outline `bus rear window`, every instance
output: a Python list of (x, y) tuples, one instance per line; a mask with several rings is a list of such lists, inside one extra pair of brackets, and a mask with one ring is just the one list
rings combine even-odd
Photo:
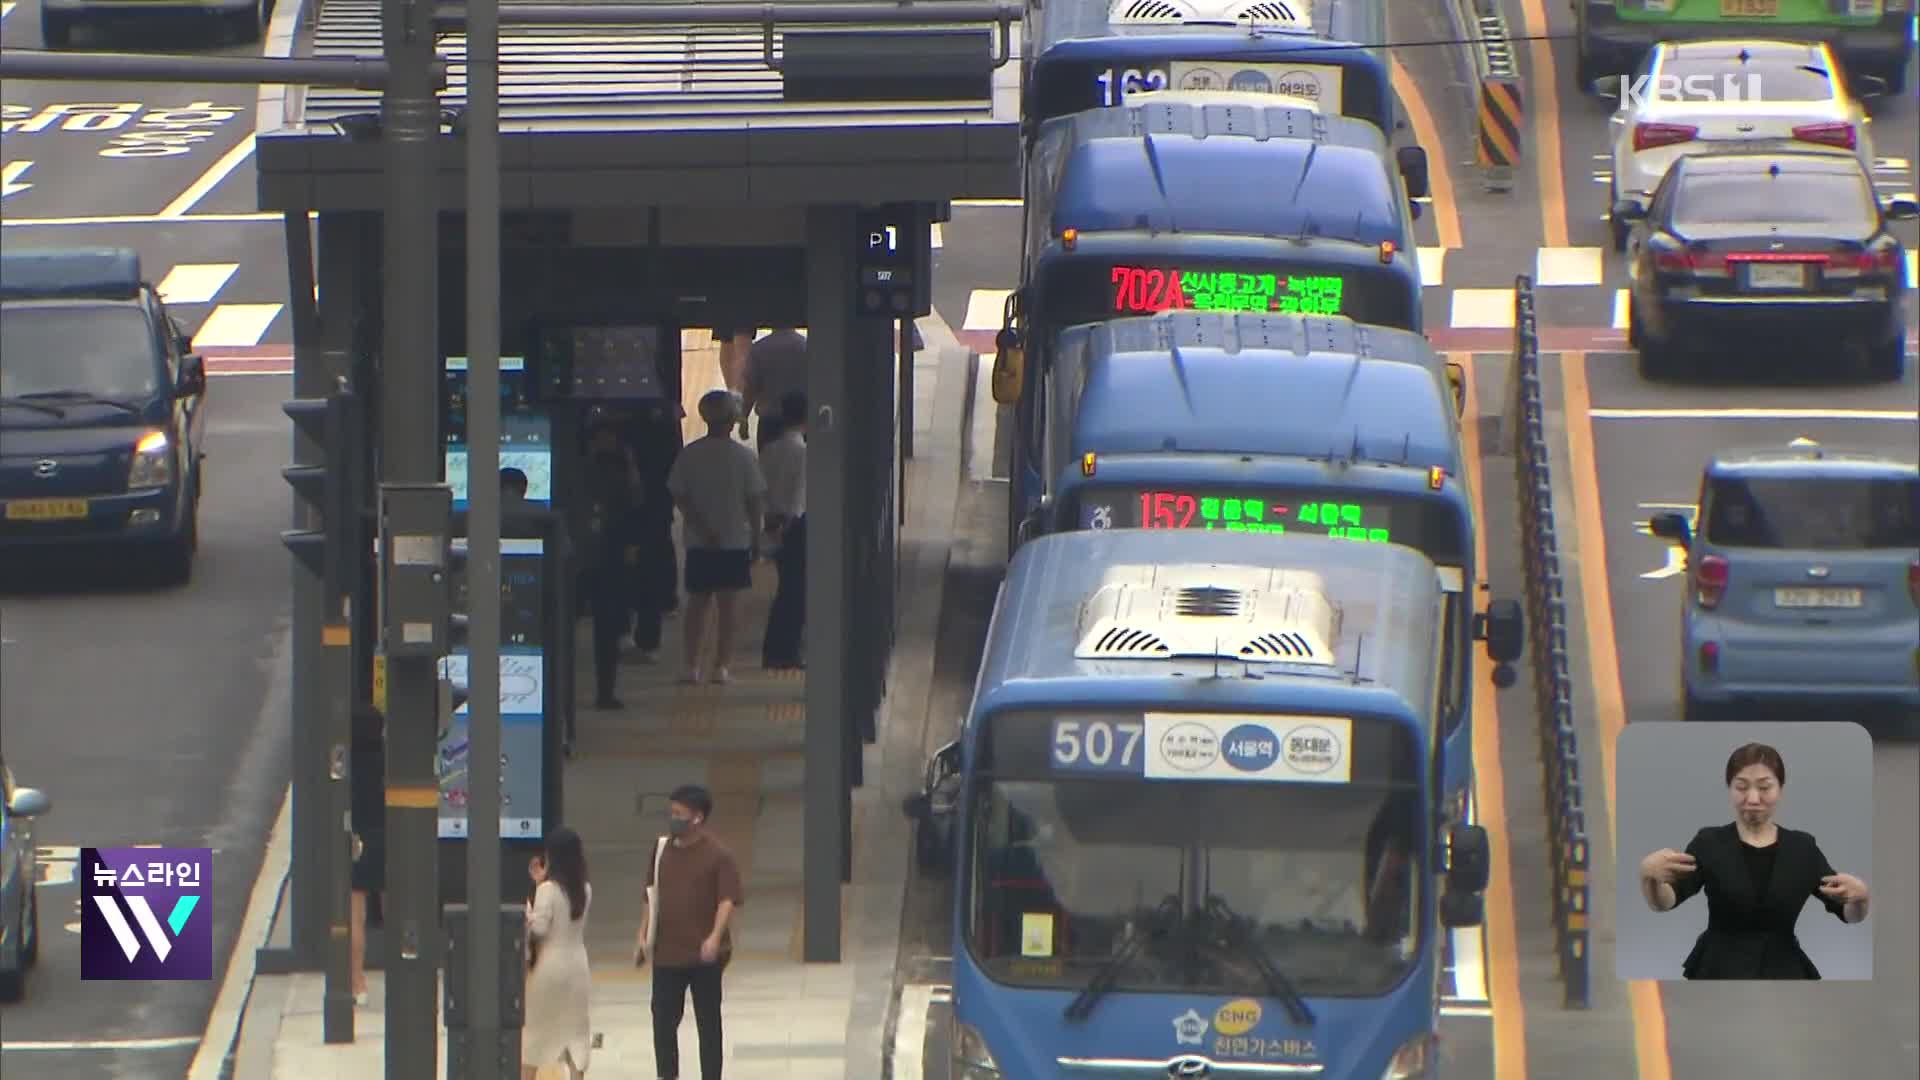
[(1806, 478), (1719, 478), (1709, 486), (1705, 536), (1710, 543), (1724, 547), (1811, 550), (1920, 549), (1920, 479), (1807, 477)]

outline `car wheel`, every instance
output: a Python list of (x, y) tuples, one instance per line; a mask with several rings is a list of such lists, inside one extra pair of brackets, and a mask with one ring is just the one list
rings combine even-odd
[(72, 26), (68, 21), (56, 17), (43, 11), (41, 21), (41, 31), (44, 47), (50, 50), (64, 49), (71, 44), (72, 34)]
[(1907, 64), (1904, 60), (1882, 71), (1880, 75), (1887, 86), (1887, 96), (1894, 99), (1905, 93)]
[(1906, 334), (1902, 333), (1887, 341), (1869, 347), (1867, 369), (1869, 377), (1881, 381), (1897, 382), (1904, 377), (1906, 366)]
[(189, 511), (190, 516), (185, 529), (179, 537), (166, 543), (161, 552), (159, 572), (163, 583), (168, 586), (183, 586), (191, 582), (197, 550), (197, 495)]
[(22, 967), (29, 969), (36, 966), (39, 958), (40, 937), (38, 923), (37, 892), (30, 886), (27, 892), (28, 913), (24, 920), (23, 939), (23, 958)]
[(1591, 55), (1582, 47), (1577, 55), (1574, 77), (1578, 93), (1586, 97), (1594, 94), (1593, 84), (1606, 73), (1600, 72)]
[[(28, 965), (24, 942), (22, 942), (13, 968), (0, 967), (0, 1001), (9, 1002), (17, 1002), (24, 996)], [(27, 920), (24, 902), (18, 929), (23, 936)]]

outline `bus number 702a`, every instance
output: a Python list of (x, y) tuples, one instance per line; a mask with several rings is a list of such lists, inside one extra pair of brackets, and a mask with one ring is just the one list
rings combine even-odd
[(1166, 70), (1157, 68), (1144, 70), (1129, 68), (1118, 73), (1112, 68), (1106, 68), (1096, 75), (1103, 107), (1116, 107), (1124, 104), (1127, 94), (1166, 90), (1169, 84), (1169, 77)]

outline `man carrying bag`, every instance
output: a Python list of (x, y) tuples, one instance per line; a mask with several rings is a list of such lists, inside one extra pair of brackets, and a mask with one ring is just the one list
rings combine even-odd
[(680, 1080), (678, 1032), (689, 992), (693, 1000), (702, 1080), (722, 1080), (721, 980), (732, 953), (730, 922), (743, 897), (738, 867), (731, 853), (705, 828), (712, 810), (712, 798), (704, 788), (690, 785), (676, 789), (669, 797), (669, 837), (660, 837), (646, 886), (646, 906), (635, 951), (636, 966), (654, 958), (652, 1009), (657, 1075), (663, 1080)]

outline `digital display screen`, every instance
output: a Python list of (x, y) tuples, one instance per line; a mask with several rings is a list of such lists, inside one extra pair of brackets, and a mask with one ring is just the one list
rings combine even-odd
[(1283, 94), (1312, 100), (1325, 112), (1365, 120), (1385, 131), (1392, 131), (1384, 78), (1376, 61), (1360, 52), (1329, 49), (1315, 45), (1298, 51), (1299, 61), (1280, 59), (1271, 50), (1257, 60), (1238, 59), (1158, 60), (1131, 58), (1124, 62), (1094, 59), (1061, 60), (1044, 54), (1036, 61), (1032, 75), (1028, 112), (1042, 121), (1088, 109), (1120, 106), (1138, 101), (1138, 94), (1169, 90), (1224, 90), (1249, 93)]
[(1416, 330), (1420, 300), (1417, 276), (1411, 267), (1310, 266), (1297, 261), (1247, 260), (1233, 264), (1159, 262), (1145, 259), (1116, 261), (1067, 255), (1051, 259), (1042, 278), (1043, 306), (1052, 325), (1073, 325), (1173, 311), (1346, 316), (1362, 323)]
[[(528, 477), (527, 502), (547, 505), (552, 499), (552, 466), (551, 425), (547, 416), (536, 409), (536, 387), (523, 357), (502, 357), (500, 364), (500, 469), (516, 468)], [(444, 479), (451, 489), (454, 512), (468, 510), (468, 443), (467, 439), (468, 361), (466, 357), (448, 357), (443, 370)]]
[(1308, 534), (1375, 543), (1397, 543), (1420, 550), (1438, 563), (1464, 559), (1465, 526), (1454, 510), (1438, 500), (1395, 499), (1344, 490), (1217, 489), (1213, 488), (1089, 488), (1079, 493), (1076, 526), (1083, 530), (1125, 528), (1214, 530), (1279, 534)]
[[(500, 834), (504, 840), (537, 839), (543, 835), (545, 707), (544, 652), (544, 542), (536, 538), (501, 538), (501, 620), (499, 693), (501, 729)], [(436, 765), (439, 784), (438, 835), (444, 839), (462, 839), (468, 834), (469, 749), (468, 706), (462, 705), (440, 737)], [(459, 682), (467, 678), (468, 653), (458, 646), (442, 664), (441, 675)], [(455, 609), (465, 610), (469, 600), (464, 572), (454, 576)], [(454, 550), (463, 550), (466, 540), (455, 538)]]

